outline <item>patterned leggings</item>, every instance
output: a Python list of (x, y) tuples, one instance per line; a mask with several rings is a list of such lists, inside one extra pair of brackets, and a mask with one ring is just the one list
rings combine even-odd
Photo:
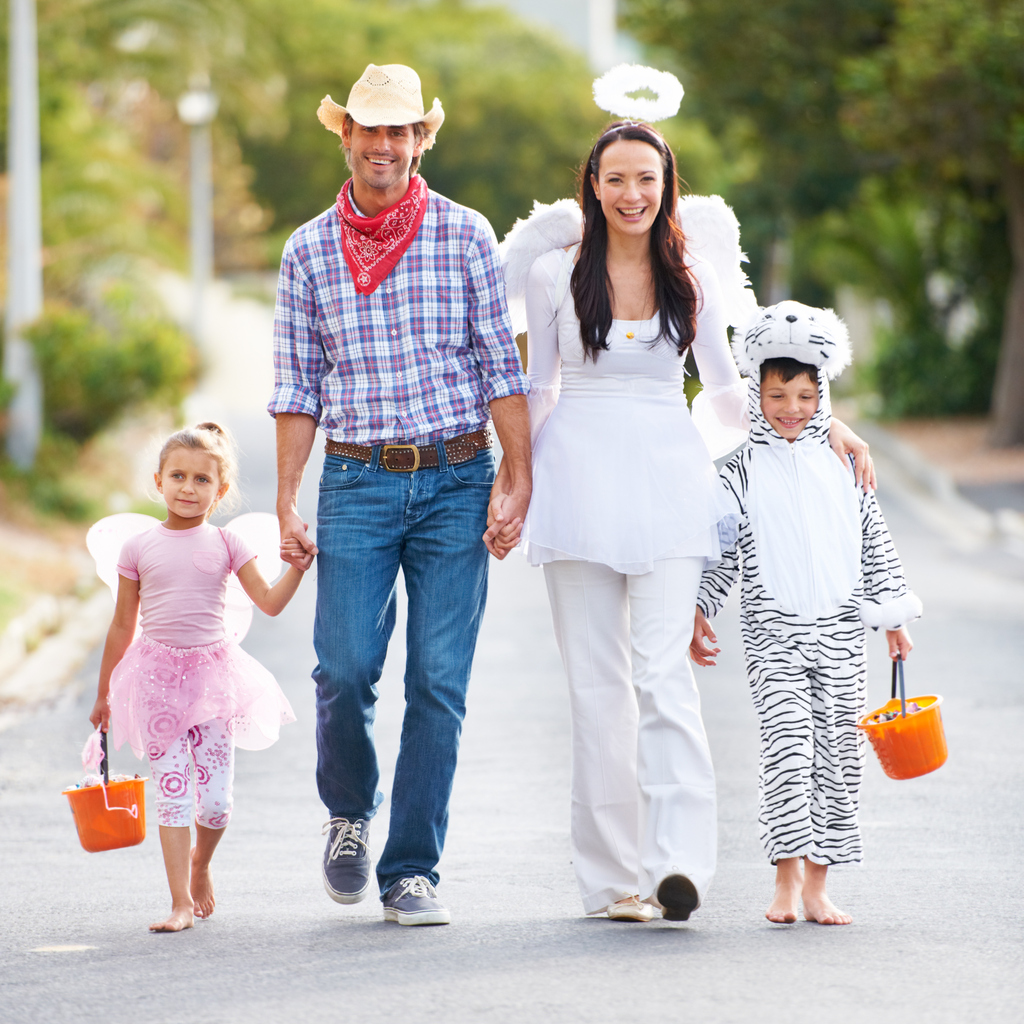
[(233, 800), (234, 740), (225, 720), (211, 720), (193, 727), (173, 741), (162, 756), (149, 759), (157, 790), (156, 805), (158, 823), (163, 826), (190, 828), (194, 817), (196, 823), (212, 829), (223, 829), (229, 821)]

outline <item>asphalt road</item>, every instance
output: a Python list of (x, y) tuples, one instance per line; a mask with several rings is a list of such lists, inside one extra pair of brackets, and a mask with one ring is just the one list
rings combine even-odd
[[(712, 892), (689, 924), (626, 924), (582, 917), (568, 858), (568, 704), (540, 575), (516, 557), (492, 566), (491, 593), (474, 670), (440, 891), (454, 918), (447, 928), (385, 926), (375, 899), (347, 909), (329, 901), (318, 877), (325, 813), (315, 792), (311, 629), (314, 583), (310, 578), (281, 618), (258, 618), (244, 645), (276, 674), (299, 716), (273, 749), (238, 754), (235, 815), (214, 862), (218, 904), (214, 917), (179, 935), (151, 935), (145, 926), (165, 913), (169, 904), (155, 824), (140, 847), (95, 855), (80, 850), (62, 789), (80, 775), (78, 753), (86, 737), (98, 652), (59, 704), (32, 713), (0, 735), (0, 1021), (48, 1024), (292, 1021), (596, 1022), (638, 1018), (710, 1022), (1017, 1022), (1023, 1019), (1022, 898), (1024, 583), (958, 556), (911, 517), (880, 493), (911, 581), (926, 605), (907, 674), (911, 691), (941, 693), (950, 753), (948, 765), (930, 776), (902, 783), (886, 779), (870, 754), (861, 807), (867, 859), (861, 867), (833, 871), (832, 896), (855, 916), (853, 926), (771, 925), (763, 918), (773, 880), (756, 838), (756, 731), (741, 665), (735, 599), (718, 625), (724, 654), (715, 670), (697, 670), (719, 784), (720, 867)], [(250, 454), (244, 469), (252, 508), (272, 508), (270, 420), (236, 421)], [(401, 716), (401, 622), (381, 686), (378, 744), (389, 785)], [(883, 639), (871, 642), (871, 696), (880, 705), (888, 694)], [(112, 770), (134, 772), (139, 766), (127, 749), (113, 756)], [(384, 846), (387, 802), (370, 835), (374, 850)], [(304, 493), (312, 500), (315, 471)]]

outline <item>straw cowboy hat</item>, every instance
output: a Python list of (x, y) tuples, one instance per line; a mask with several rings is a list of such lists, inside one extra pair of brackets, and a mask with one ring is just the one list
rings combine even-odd
[(317, 115), (323, 126), (341, 136), (346, 114), (350, 114), (355, 122), (365, 127), (422, 123), (428, 128), (428, 134), (424, 149), (432, 148), (437, 131), (445, 119), (439, 98), (435, 98), (432, 109), (425, 115), (419, 76), (413, 69), (400, 64), (376, 65), (370, 63), (351, 89), (347, 108), (335, 103), (329, 95), (325, 96), (318, 109)]

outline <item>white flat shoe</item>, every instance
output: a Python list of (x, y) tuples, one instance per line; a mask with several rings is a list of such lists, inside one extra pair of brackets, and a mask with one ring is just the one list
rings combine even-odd
[(639, 896), (632, 896), (627, 899), (618, 902), (609, 906), (606, 912), (609, 919), (643, 922), (648, 922), (654, 919), (658, 912), (656, 908), (649, 904), (640, 901)]

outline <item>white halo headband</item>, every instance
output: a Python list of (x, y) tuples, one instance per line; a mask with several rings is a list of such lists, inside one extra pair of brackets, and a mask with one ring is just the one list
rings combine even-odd
[[(676, 114), (684, 94), (683, 86), (672, 73), (660, 71), (647, 66), (622, 64), (611, 69), (593, 82), (593, 96), (597, 106), (619, 117), (655, 122), (669, 118)], [(647, 88), (656, 95), (655, 99), (644, 97), (633, 97), (628, 94)]]

